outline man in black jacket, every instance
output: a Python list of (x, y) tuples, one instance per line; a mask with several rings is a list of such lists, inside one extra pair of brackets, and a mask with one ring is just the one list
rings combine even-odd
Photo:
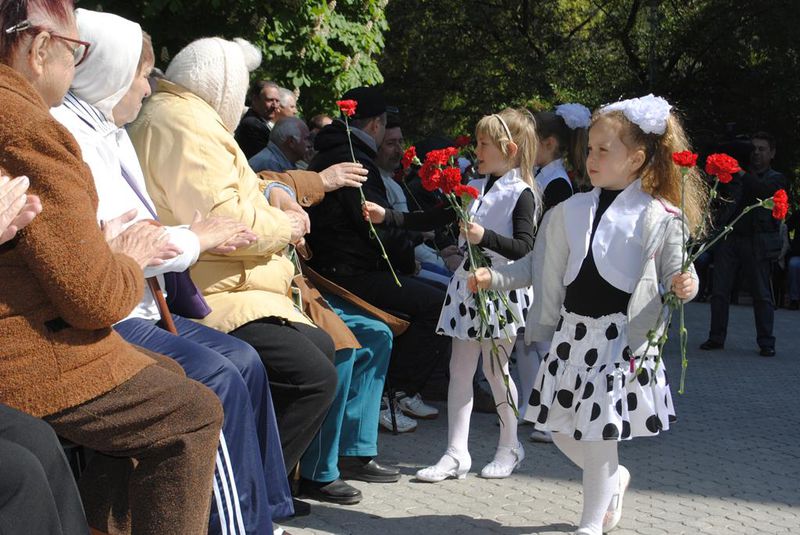
[[(730, 296), (737, 272), (741, 268), (742, 280), (747, 282), (753, 299), (753, 306), (760, 356), (770, 357), (775, 355), (775, 338), (773, 334), (774, 308), (771, 285), (772, 263), (778, 259), (782, 248), (780, 232), (780, 222), (774, 219), (768, 209), (757, 209), (745, 214), (735, 225), (731, 234), (715, 247), (714, 260), (713, 289), (711, 299), (711, 326), (708, 340), (701, 345), (702, 350), (722, 349), (726, 337)], [(741, 213), (744, 208), (766, 198), (772, 197), (777, 190), (787, 188), (785, 176), (769, 167), (775, 152), (774, 137), (762, 132), (751, 136), (752, 150), (750, 171), (737, 174), (732, 183), (737, 185), (731, 192), (731, 208), (723, 224), (728, 223)]]
[(271, 130), (276, 120), (276, 113), (280, 105), (279, 94), (279, 86), (272, 81), (262, 80), (251, 85), (249, 96), (250, 107), (241, 120), (235, 132), (235, 139), (248, 159), (252, 157), (267, 146)]
[[(309, 210), (312, 230), (307, 239), (313, 253), (310, 263), (314, 269), (375, 306), (408, 316), (411, 324), (406, 333), (395, 340), (389, 374), (391, 385), (412, 397), (419, 393), (441, 358), (449, 353), (449, 338), (434, 334), (445, 295), (443, 291), (413, 279), (416, 268), (413, 243), (403, 229), (375, 227), (402, 285), (397, 286), (381, 253), (379, 243), (370, 236), (370, 228), (363, 216), (359, 191), (355, 188), (344, 188), (327, 194), (322, 202)], [(357, 100), (356, 114), (349, 119), (351, 132), (349, 138), (344, 122), (338, 119), (320, 131), (315, 140), (316, 155), (310, 163), (309, 170), (319, 171), (339, 162), (352, 161), (353, 157), (369, 171), (368, 178), (362, 187), (366, 199), (390, 209), (385, 187), (374, 159), (384, 136), (386, 123), (386, 103), (378, 88), (361, 87), (348, 91), (342, 99)], [(349, 140), (352, 140), (352, 156)]]

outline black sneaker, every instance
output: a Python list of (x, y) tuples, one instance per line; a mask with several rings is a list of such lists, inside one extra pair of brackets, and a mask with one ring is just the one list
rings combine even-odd
[(765, 357), (773, 357), (777, 354), (776, 353), (774, 348), (766, 347), (762, 347), (759, 352), (760, 356)]

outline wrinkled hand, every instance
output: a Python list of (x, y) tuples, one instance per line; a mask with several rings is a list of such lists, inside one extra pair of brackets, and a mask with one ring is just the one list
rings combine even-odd
[(366, 201), (362, 206), (362, 214), (365, 220), (366, 221), (370, 221), (374, 224), (379, 224), (384, 223), (386, 211), (383, 207), (370, 201)]
[(450, 272), (455, 272), (462, 264), (464, 259), (461, 254), (453, 254), (443, 258), (445, 265)]
[(359, 163), (347, 162), (337, 164), (333, 165), (319, 172), (321, 178), (323, 183), (325, 192), (331, 192), (343, 187), (359, 187), (367, 180), (368, 170)]
[(303, 238), (310, 230), (310, 221), (308, 216), (301, 208), (300, 211), (292, 210), (285, 210), (284, 212), (289, 219), (292, 228), (292, 232), (290, 240), (292, 244), (298, 245), (302, 242)]
[(468, 290), (475, 293), (480, 289), (488, 289), (491, 284), (491, 271), (487, 268), (480, 268), (468, 276), (467, 283)]
[(235, 235), (216, 247), (209, 249), (208, 252), (215, 254), (225, 254), (230, 253), (238, 249), (248, 247), (257, 241), (258, 236), (249, 229), (245, 229)]
[(462, 222), (460, 225), (461, 234), (472, 244), (475, 245), (479, 244), (482, 239), (484, 235), (485, 229), (480, 225), (476, 223), (472, 222), (466, 225)]
[(106, 240), (109, 244), (114, 239), (120, 235), (127, 224), (136, 218), (138, 211), (134, 208), (108, 221), (100, 221), (100, 226)]
[(132, 225), (107, 242), (113, 252), (125, 254), (133, 259), (142, 268), (161, 265), (166, 261), (176, 257), (182, 253), (180, 249), (169, 241), (169, 236), (161, 225), (151, 220), (143, 220)]
[(270, 190), (269, 201), (270, 205), (281, 210), (289, 217), (292, 228), (292, 232), (291, 243), (298, 245), (302, 237), (310, 231), (310, 220), (308, 215), (305, 211), (292, 197), (289, 193), (282, 189), (278, 188), (274, 188)]
[(25, 194), (29, 186), (29, 179), (23, 175), (12, 180), (3, 175), (0, 179), (0, 245), (13, 238), (17, 231), (29, 224), (42, 210), (41, 200), (36, 196)]
[(685, 272), (674, 276), (672, 280), (672, 290), (679, 299), (683, 300), (689, 298), (696, 290), (696, 282), (689, 272)]
[[(215, 216), (203, 219), (199, 211), (195, 211), (193, 221), (189, 228), (196, 234), (200, 243), (200, 253), (211, 250), (216, 253), (231, 252), (239, 247), (230, 248), (235, 244), (242, 244), (238, 247), (249, 245), (255, 238), (255, 234), (245, 225), (231, 218)], [(244, 240), (244, 236), (252, 236), (252, 240)], [(221, 247), (226, 243), (226, 247)]]

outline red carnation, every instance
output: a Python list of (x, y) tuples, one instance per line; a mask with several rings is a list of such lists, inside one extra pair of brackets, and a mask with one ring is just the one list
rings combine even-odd
[(345, 116), (349, 117), (353, 116), (356, 112), (357, 105), (357, 101), (353, 100), (342, 100), (335, 102), (341, 111)]
[(456, 147), (461, 148), (467, 147), (467, 146), (471, 144), (472, 141), (470, 136), (466, 135), (460, 135), (455, 139), (455, 143)]
[(448, 167), (443, 172), (441, 186), (442, 191), (446, 194), (452, 192), (457, 186), (461, 184), (461, 174), (459, 169), (454, 167)]
[(772, 198), (773, 204), (772, 214), (775, 219), (782, 220), (786, 217), (788, 210), (788, 196), (785, 190), (781, 189), (774, 194)]
[(453, 191), (456, 195), (463, 198), (464, 195), (471, 197), (474, 200), (478, 198), (479, 194), (478, 190), (472, 186), (464, 185), (460, 184), (454, 188)]
[(679, 166), (689, 168), (696, 166), (698, 155), (687, 150), (688, 151), (676, 152), (672, 154), (672, 158), (674, 163)]
[(726, 154), (721, 153), (717, 154), (710, 154), (706, 160), (705, 170), (707, 174), (716, 176), (720, 183), (729, 183), (732, 179), (732, 174), (739, 172), (741, 169), (737, 161), (737, 160)]
[(416, 152), (415, 146), (411, 145), (404, 153), (402, 159), (402, 167), (407, 170), (412, 164), (419, 163)]
[(442, 171), (427, 160), (420, 170), (419, 174), (423, 188), (429, 191), (434, 191), (439, 188), (440, 188), (441, 184)]

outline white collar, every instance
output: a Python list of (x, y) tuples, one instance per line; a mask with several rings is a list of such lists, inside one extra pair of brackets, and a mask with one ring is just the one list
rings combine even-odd
[(537, 169), (535, 179), (541, 191), (544, 191), (551, 182), (559, 178), (566, 180), (568, 184), (572, 187), (566, 170), (564, 166), (562, 157), (552, 161), (546, 165)]

